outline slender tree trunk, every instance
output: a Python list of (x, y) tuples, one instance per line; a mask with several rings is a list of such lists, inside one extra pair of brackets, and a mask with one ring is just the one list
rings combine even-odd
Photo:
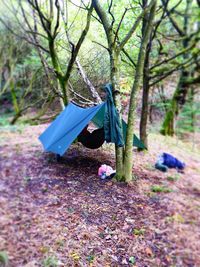
[(63, 76), (60, 77), (58, 77), (58, 79), (61, 91), (62, 91), (62, 96), (65, 107), (69, 102), (69, 98), (68, 85), (68, 80), (67, 82)]
[(149, 12), (148, 23), (146, 26), (145, 31), (140, 48), (136, 70), (134, 83), (132, 88), (130, 101), (128, 117), (127, 133), (126, 138), (125, 152), (124, 159), (124, 173), (125, 181), (128, 182), (132, 181), (132, 177), (133, 157), (133, 150), (132, 148), (134, 131), (135, 113), (136, 99), (136, 95), (140, 87), (140, 83), (142, 78), (143, 71), (145, 58), (147, 44), (149, 40), (151, 29), (152, 31), (154, 17), (155, 15), (156, 5), (157, 1), (156, 0), (152, 0), (152, 6)]
[[(111, 82), (113, 86), (113, 94), (115, 106), (118, 112), (120, 118), (121, 126), (122, 124), (121, 104), (120, 89), (119, 85), (120, 67), (119, 56), (119, 52), (114, 49), (112, 49), (112, 53), (110, 55), (110, 66), (111, 70), (110, 75)], [(115, 149), (116, 165), (116, 178), (118, 181), (122, 181), (123, 179), (123, 147), (119, 147), (115, 145)]]
[(17, 115), (20, 111), (20, 109), (18, 103), (16, 94), (15, 89), (15, 87), (13, 79), (12, 79), (10, 83), (10, 88), (12, 100), (12, 104), (15, 112)]
[[(149, 81), (149, 57), (151, 48), (151, 44), (152, 40), (149, 40), (149, 42), (147, 46), (147, 48), (144, 65), (143, 74), (143, 86), (142, 103), (142, 107), (140, 121), (140, 140), (142, 141), (146, 148), (148, 148), (147, 131), (148, 113), (149, 103), (149, 92), (150, 88)], [(142, 37), (145, 33), (145, 29), (146, 25), (148, 22), (148, 18), (147, 14), (146, 14), (143, 19), (142, 30)], [(143, 0), (142, 3), (143, 9), (148, 4), (148, 0)], [(144, 150), (142, 149), (137, 149), (140, 150)]]
[(15, 114), (10, 123), (11, 125), (15, 124), (18, 119), (19, 119), (22, 114), (22, 113), (19, 106), (15, 90), (15, 87), (13, 79), (12, 79), (10, 83), (10, 89), (12, 101), (12, 103), (14, 110)]
[[(148, 148), (147, 128), (148, 118), (148, 111), (149, 105), (147, 104), (149, 100), (149, 88), (148, 81), (146, 81), (143, 85), (143, 90), (142, 105), (142, 109), (140, 123), (140, 140), (142, 141), (146, 148)], [(138, 150), (142, 150), (144, 149), (140, 149)]]
[(67, 105), (69, 101), (69, 99), (67, 87), (67, 83), (68, 81), (65, 76), (61, 69), (58, 58), (58, 56), (55, 49), (55, 41), (49, 34), (48, 38), (49, 44), (49, 48), (51, 59), (55, 74), (60, 86), (60, 89), (62, 93), (62, 97), (63, 99), (64, 105)]
[(148, 116), (149, 102), (149, 92), (150, 88), (149, 81), (149, 54), (147, 51), (147, 54), (145, 62), (143, 77), (143, 89), (142, 102), (142, 106), (140, 122), (140, 140), (142, 141), (146, 148), (148, 148), (147, 131)]

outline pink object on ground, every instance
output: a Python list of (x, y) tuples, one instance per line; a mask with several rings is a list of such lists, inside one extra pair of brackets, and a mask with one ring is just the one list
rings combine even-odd
[(113, 173), (115, 172), (111, 166), (105, 164), (101, 165), (101, 166), (98, 170), (98, 176), (100, 176), (104, 175), (109, 176)]

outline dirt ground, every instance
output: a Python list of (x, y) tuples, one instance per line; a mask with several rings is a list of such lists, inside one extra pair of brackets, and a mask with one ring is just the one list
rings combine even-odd
[[(53, 155), (49, 153), (44, 153), (41, 145), (37, 139), (46, 126), (28, 126), (24, 128), (2, 128), (0, 132), (0, 251), (7, 251), (9, 258), (9, 267), (62, 266), (88, 266), (99, 267), (120, 266), (155, 267), (165, 266), (190, 267), (200, 267), (200, 152), (191, 150), (190, 144), (184, 144), (173, 139), (151, 134), (149, 152), (134, 152), (134, 168), (135, 180), (132, 186), (114, 181), (100, 180), (97, 175), (97, 171), (101, 164), (105, 163), (114, 167), (113, 145), (105, 145), (102, 149), (94, 150), (89, 150), (78, 144), (71, 146), (60, 163), (57, 163)], [(174, 169), (165, 174), (153, 168), (157, 155), (163, 151), (171, 153), (184, 161), (187, 166), (184, 174), (178, 174)], [(165, 188), (167, 192), (154, 192), (156, 184), (160, 188)]]

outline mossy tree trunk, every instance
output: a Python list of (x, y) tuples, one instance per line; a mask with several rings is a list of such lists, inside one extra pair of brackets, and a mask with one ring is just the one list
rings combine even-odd
[[(147, 46), (144, 64), (143, 73), (143, 82), (142, 103), (142, 107), (140, 121), (140, 140), (142, 141), (146, 148), (148, 148), (147, 129), (148, 118), (149, 98), (150, 82), (149, 58), (151, 49), (152, 39), (150, 38), (148, 43)], [(143, 19), (142, 28), (142, 37), (145, 33), (145, 29), (148, 22), (148, 18), (147, 14), (146, 14)], [(143, 0), (142, 3), (143, 8), (148, 4), (148, 0)], [(142, 150), (144, 149), (140, 149), (138, 150)]]
[[(189, 88), (187, 81), (190, 77), (191, 71), (183, 68), (181, 71), (179, 81), (176, 90), (175, 90), (169, 106), (168, 110), (165, 115), (161, 128), (160, 133), (164, 135), (166, 135), (173, 136), (175, 131), (174, 127), (175, 123), (175, 119), (178, 114), (180, 109), (184, 106), (188, 92)], [(192, 0), (187, 0), (186, 2), (186, 6), (184, 16), (184, 26), (183, 30), (178, 29), (177, 31), (182, 37), (184, 36), (182, 44), (184, 49), (188, 48), (190, 44), (188, 39), (187, 36), (189, 34), (189, 30), (190, 26), (189, 21), (191, 15), (192, 9)], [(190, 57), (188, 52), (182, 55), (184, 60)], [(176, 28), (177, 27), (176, 23), (175, 25), (174, 23), (175, 27)]]
[(175, 132), (175, 117), (178, 115), (180, 108), (181, 107), (185, 104), (186, 100), (187, 93), (188, 91), (188, 87), (187, 80), (189, 76), (189, 72), (185, 71), (182, 71), (180, 76), (178, 85), (176, 89), (170, 102), (169, 107), (165, 115), (164, 119), (160, 132), (161, 134), (166, 135), (173, 136)]
[(62, 94), (62, 98), (64, 105), (67, 105), (69, 101), (69, 99), (67, 87), (67, 82), (68, 82), (65, 77), (64, 73), (63, 73), (59, 62), (57, 53), (55, 47), (55, 40), (50, 33), (48, 37), (49, 43), (49, 50), (52, 63), (57, 80), (59, 84), (59, 88), (60, 88)]
[[(140, 140), (142, 141), (146, 148), (148, 148), (147, 128), (148, 121), (149, 105), (149, 92), (150, 88), (149, 81), (149, 72), (148, 63), (145, 64), (143, 79), (143, 85), (142, 102), (142, 107), (140, 121)], [(140, 149), (138, 150), (142, 150), (144, 149)]]
[[(110, 77), (113, 88), (113, 94), (115, 106), (117, 110), (120, 117), (121, 127), (122, 129), (122, 122), (121, 105), (120, 86), (119, 87), (120, 69), (120, 58), (119, 51), (116, 51), (114, 48), (110, 56), (110, 64), (111, 68)], [(123, 152), (124, 148), (123, 147), (119, 147), (115, 145), (115, 149), (116, 153), (115, 152), (116, 162), (116, 179), (119, 181), (121, 181), (123, 177)]]
[(148, 24), (146, 25), (140, 48), (138, 59), (136, 67), (135, 78), (132, 89), (131, 93), (129, 109), (127, 131), (125, 148), (124, 161), (124, 173), (125, 181), (128, 182), (132, 181), (132, 177), (133, 157), (133, 150), (132, 146), (134, 131), (135, 114), (136, 100), (136, 95), (140, 87), (140, 83), (142, 79), (144, 64), (146, 52), (146, 48), (149, 40), (151, 30), (153, 26), (153, 24), (156, 8), (157, 1), (156, 0), (152, 0), (151, 3), (151, 8), (149, 12), (148, 20)]

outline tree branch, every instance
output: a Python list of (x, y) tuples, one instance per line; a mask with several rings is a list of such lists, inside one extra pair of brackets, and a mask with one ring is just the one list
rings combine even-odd
[[(184, 32), (179, 26), (176, 21), (172, 18), (171, 13), (166, 7), (166, 13), (170, 21), (174, 27), (177, 32), (178, 32), (180, 36), (184, 36)], [(164, 7), (168, 4), (164, 1), (166, 0), (161, 0), (162, 3)]]
[(124, 38), (119, 44), (119, 46), (118, 46), (120, 51), (122, 50), (125, 45), (129, 40), (137, 28), (144, 15), (146, 14), (151, 7), (151, 3), (149, 6), (145, 8), (142, 12), (137, 18), (132, 27), (125, 37)]

